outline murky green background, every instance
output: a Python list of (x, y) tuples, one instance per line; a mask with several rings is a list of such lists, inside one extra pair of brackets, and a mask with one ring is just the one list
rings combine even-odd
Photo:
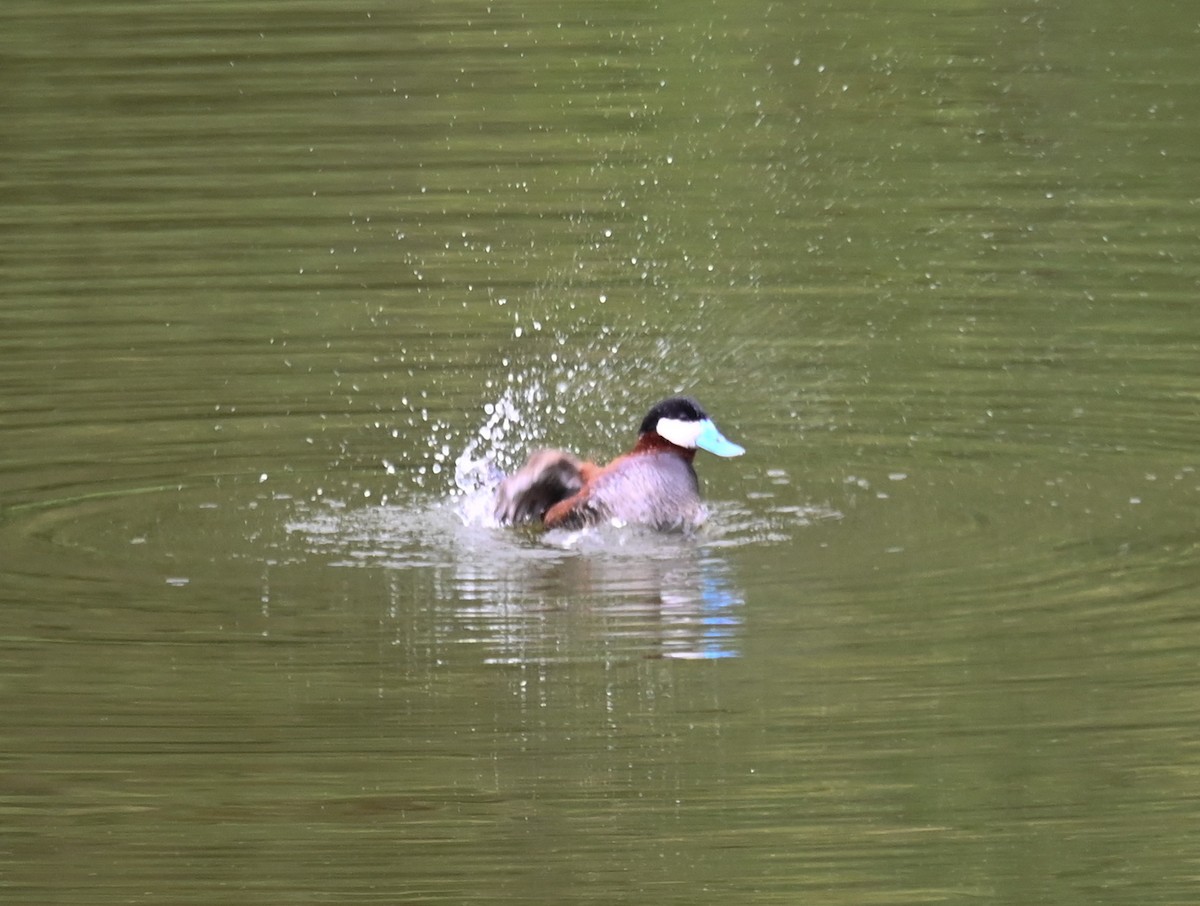
[[(5, 2), (0, 25), (0, 899), (24, 903), (1188, 903), (1200, 897), (1200, 536), (1200, 66), (1200, 14), (1187, 2), (546, 2)], [(747, 457), (699, 462), (714, 519), (696, 540), (621, 534), (566, 546), (478, 525), (454, 479), (463, 452), (509, 463), (543, 442), (617, 454), (652, 401), (679, 389), (696, 393)]]

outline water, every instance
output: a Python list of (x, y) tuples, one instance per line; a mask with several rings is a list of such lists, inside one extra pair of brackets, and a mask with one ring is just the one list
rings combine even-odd
[[(5, 69), (0, 327), (0, 893), (13, 903), (448, 902), (1190, 903), (1196, 899), (1197, 505), (1200, 487), (1198, 128), (1197, 19), (1187, 4), (893, 4), (398, 4), (37, 5), (16, 0), (0, 12)], [(713, 516), (697, 537), (654, 537), (632, 529), (544, 536), (491, 529), (464, 469), (488, 459), (504, 468), (545, 443), (611, 458), (656, 399), (693, 391), (747, 456), (697, 461)]]

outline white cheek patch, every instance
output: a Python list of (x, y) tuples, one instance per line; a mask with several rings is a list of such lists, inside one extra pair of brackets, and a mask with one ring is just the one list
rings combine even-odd
[(704, 428), (704, 422), (689, 421), (667, 418), (662, 418), (657, 423), (655, 431), (666, 440), (680, 447), (688, 449), (695, 449), (697, 445), (697, 440)]

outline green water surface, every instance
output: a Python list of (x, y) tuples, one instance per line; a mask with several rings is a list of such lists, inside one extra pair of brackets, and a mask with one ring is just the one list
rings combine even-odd
[[(365, 2), (7, 3), (0, 21), (0, 900), (21, 904), (252, 903), (1192, 904), (1200, 897), (1200, 309), (1200, 16), (1191, 3), (1039, 2)], [(549, 443), (605, 459), (624, 450), (650, 404), (676, 391), (695, 393), (746, 457), (697, 459), (713, 518), (697, 538), (659, 538), (628, 530), (555, 538), (488, 527), (470, 479)]]

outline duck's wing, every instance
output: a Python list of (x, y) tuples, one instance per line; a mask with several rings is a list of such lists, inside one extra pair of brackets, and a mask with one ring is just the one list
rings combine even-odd
[(494, 510), (495, 517), (500, 524), (518, 524), (541, 522), (547, 510), (556, 504), (579, 493), (583, 488), (588, 476), (596, 468), (588, 463), (584, 463), (565, 451), (548, 449), (535, 452), (521, 468), (503, 480), (497, 488)]
[(585, 472), (585, 486), (581, 491), (554, 504), (544, 515), (543, 521), (547, 528), (576, 529), (612, 519), (622, 523), (644, 525), (666, 531), (699, 525), (704, 520), (704, 509), (699, 496), (698, 481), (690, 461), (672, 452), (626, 454), (594, 473)]

